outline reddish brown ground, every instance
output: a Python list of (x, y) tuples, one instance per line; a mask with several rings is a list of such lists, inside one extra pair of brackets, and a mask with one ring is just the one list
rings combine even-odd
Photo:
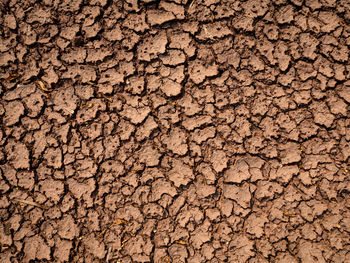
[(349, 58), (350, 36), (350, 2), (345, 0), (250, 0), (246, 1), (192, 0), (128, 0), (122, 1), (94, 0), (2, 0), (0, 4), (0, 223), (0, 262), (252, 262), (350, 262), (350, 117), (350, 71)]

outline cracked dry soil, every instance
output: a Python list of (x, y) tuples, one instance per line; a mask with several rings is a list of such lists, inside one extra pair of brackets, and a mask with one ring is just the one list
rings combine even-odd
[(267, 1), (171, 0), (167, 1), (139, 0), (112, 1), (104, 0), (2, 0), (0, 4), (0, 123), (0, 262), (223, 262), (350, 262), (350, 180), (349, 167), (350, 145), (350, 67), (349, 63), (350, 31), (350, 2), (345, 0), (285, 0)]

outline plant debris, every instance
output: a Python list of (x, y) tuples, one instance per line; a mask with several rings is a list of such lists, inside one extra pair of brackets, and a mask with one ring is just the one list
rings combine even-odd
[(42, 209), (49, 209), (49, 208), (36, 202), (31, 201), (27, 200), (17, 199), (13, 199), (14, 202), (18, 202), (23, 204), (30, 205), (41, 208)]
[(45, 85), (42, 81), (38, 80), (37, 83), (39, 88), (44, 91), (47, 92), (51, 92), (51, 90), (45, 87)]

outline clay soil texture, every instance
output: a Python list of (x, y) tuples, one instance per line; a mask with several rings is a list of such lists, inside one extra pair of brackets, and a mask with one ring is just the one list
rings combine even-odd
[(350, 2), (345, 0), (261, 0), (257, 1), (181, 0), (115, 0), (1, 0), (0, 7), (0, 263), (67, 262), (155, 262), (160, 263), (199, 262), (281, 262), (350, 262), (350, 80), (349, 50), (350, 46)]

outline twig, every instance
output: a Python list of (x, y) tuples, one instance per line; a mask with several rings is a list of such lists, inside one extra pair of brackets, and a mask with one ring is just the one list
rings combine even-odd
[(126, 238), (126, 239), (122, 241), (121, 248), (125, 248), (124, 247), (127, 241), (128, 241), (132, 238), (128, 237), (130, 238)]
[(176, 240), (175, 242), (176, 244), (185, 245), (187, 244), (186, 241), (180, 240)]
[(111, 251), (111, 247), (109, 247), (106, 258), (106, 263), (109, 263), (109, 260)]
[(89, 81), (85, 83), (91, 86), (97, 87), (98, 86), (94, 83), (90, 81)]
[(5, 79), (5, 81), (9, 82), (18, 78), (19, 76), (16, 74), (11, 74), (10, 76)]
[(195, 1), (196, 0), (194, 0), (190, 3), (189, 8), (191, 8)]
[(72, 114), (74, 114), (74, 110), (64, 107), (62, 108)]
[(51, 90), (46, 88), (43, 82), (39, 80), (40, 81), (37, 81), (38, 84), (40, 89), (41, 89), (47, 92), (50, 92)]
[(118, 225), (126, 225), (129, 223), (125, 220), (123, 219), (119, 219), (119, 218), (114, 222)]
[(109, 97), (102, 93), (100, 93), (101, 96), (111, 102), (113, 102), (113, 99)]
[(18, 199), (13, 199), (13, 201), (19, 202), (25, 204), (30, 205), (44, 209), (49, 209), (49, 208), (36, 202), (26, 200)]

